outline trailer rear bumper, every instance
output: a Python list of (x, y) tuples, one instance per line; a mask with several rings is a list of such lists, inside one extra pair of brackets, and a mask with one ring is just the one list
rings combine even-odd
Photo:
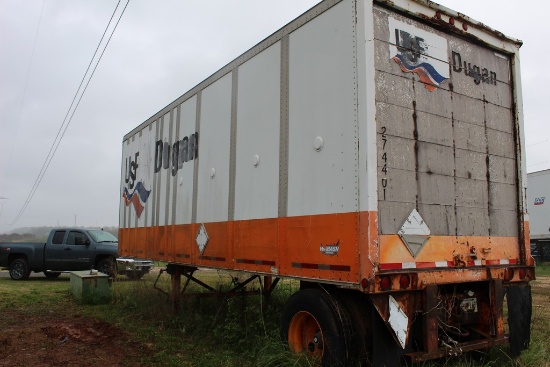
[(469, 351), (485, 349), (492, 347), (506, 345), (509, 343), (509, 336), (504, 336), (502, 337), (493, 339), (479, 340), (468, 342), (460, 343), (453, 347), (441, 347), (434, 351), (430, 352), (420, 352), (406, 353), (405, 357), (409, 358), (411, 362), (420, 362), (450, 356), (455, 356)]
[[(375, 360), (387, 363), (394, 354), (399, 354), (413, 362), (420, 362), (437, 358), (457, 356), (469, 351), (485, 349), (496, 346), (510, 345), (512, 355), (518, 356), (522, 350), (528, 348), (530, 339), (531, 295), (529, 282), (505, 282), (501, 279), (482, 280), (484, 281), (436, 285), (432, 284), (420, 290), (399, 292), (389, 292), (385, 294), (369, 295), (377, 314), (373, 316), (381, 321), (380, 326), (383, 330), (373, 330), (377, 339), (386, 334), (394, 339), (397, 349), (387, 352), (374, 348)], [(506, 306), (508, 310), (508, 319), (504, 318)]]

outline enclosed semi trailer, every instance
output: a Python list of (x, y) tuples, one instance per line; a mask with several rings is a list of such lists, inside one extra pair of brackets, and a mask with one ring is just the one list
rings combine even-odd
[(538, 257), (542, 261), (548, 259), (550, 254), (550, 170), (545, 170), (534, 172), (527, 174), (528, 189), (527, 192), (528, 210), (530, 222), (530, 240), (537, 252)]
[[(280, 277), (300, 279), (301, 289), (289, 298), (281, 317), (281, 335), (293, 351), (305, 351), (321, 358), (323, 366), (368, 359), (375, 365), (398, 365), (403, 357), (415, 362), (508, 343), (516, 356), (529, 345), (531, 308), (530, 280), (534, 278), (534, 263), (530, 255), (525, 193), (525, 162), (519, 56), (521, 43), (464, 15), (426, 0), (325, 0), (249, 50), (125, 135), (123, 143), (119, 244), (122, 255), (146, 257), (168, 262), (173, 280), (182, 274), (190, 279), (197, 268), (238, 270), (263, 279), (269, 292)], [(508, 318), (503, 317), (507, 296)]]

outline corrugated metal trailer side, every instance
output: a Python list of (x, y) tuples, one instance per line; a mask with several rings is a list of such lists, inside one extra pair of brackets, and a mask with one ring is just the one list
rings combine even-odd
[(545, 170), (527, 174), (528, 186), (527, 194), (528, 206), (528, 210), (530, 222), (530, 237), (531, 241), (547, 240), (550, 241), (550, 170)]
[[(355, 11), (353, 2), (328, 1), (321, 4), (250, 50), (157, 114), (125, 138), (122, 187), (129, 191), (121, 203), (121, 243), (140, 244), (134, 248), (122, 246), (123, 251), (148, 257), (209, 267), (245, 270), (277, 275), (288, 275), (357, 285), (361, 279), (357, 243), (362, 242), (367, 249), (367, 240), (359, 235), (360, 214), (375, 213), (360, 208), (359, 179), (367, 173), (359, 169), (359, 149), (361, 142), (357, 112), (357, 78)], [(209, 240), (203, 247), (198, 246), (196, 238), (200, 229)], [(138, 166), (135, 180), (126, 181), (132, 168)], [(138, 185), (145, 200), (138, 200), (139, 194), (129, 198)]]
[[(302, 289), (290, 298), (282, 317), (282, 336), (295, 351), (307, 350), (321, 357), (324, 365), (371, 355), (374, 365), (397, 365), (403, 354), (416, 361), (509, 342), (504, 332), (503, 301), (505, 292), (512, 307), (521, 306), (508, 320), (515, 355), (529, 343), (530, 295), (529, 280), (535, 277), (529, 249), (529, 225), (525, 212), (525, 165), (519, 55), (521, 43), (463, 15), (426, 0), (408, 1), (326, 0), (240, 56), (126, 135), (123, 144), (119, 244), (122, 254), (171, 262), (172, 274), (188, 276), (198, 267), (245, 271), (266, 278), (294, 277), (302, 280)], [(321, 337), (309, 327), (312, 323), (322, 331)], [(342, 322), (343, 314), (354, 322)]]
[(550, 170), (544, 170), (542, 171), (534, 172), (527, 174), (528, 187), (527, 194), (531, 248), (533, 251), (533, 257), (542, 262), (550, 260)]

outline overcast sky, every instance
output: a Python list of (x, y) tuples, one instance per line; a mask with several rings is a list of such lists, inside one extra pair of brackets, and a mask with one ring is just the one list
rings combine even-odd
[[(125, 134), (218, 69), (317, 3), (313, 0), (195, 0), (131, 1), (32, 201), (18, 221), (13, 224), (31, 189), (67, 112), (86, 69), (116, 5), (116, 1), (62, 0), (0, 0), (0, 234), (18, 227), (72, 225), (87, 226), (117, 226), (122, 139)], [(516, 2), (496, 0), (440, 1), (439, 3), (465, 14), (523, 42), (521, 61), (526, 133), (527, 171), (532, 172), (550, 168), (550, 125), (544, 117), (550, 79), (541, 63), (549, 57), (545, 25), (550, 3), (542, 0), (529, 1), (529, 6), (519, 7)]]

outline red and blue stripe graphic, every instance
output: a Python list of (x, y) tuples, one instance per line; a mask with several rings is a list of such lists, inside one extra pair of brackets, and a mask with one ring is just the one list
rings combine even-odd
[(418, 74), (422, 82), (425, 83), (427, 89), (431, 91), (435, 90), (437, 86), (447, 78), (443, 77), (431, 64), (424, 62), (417, 65), (413, 65), (409, 64), (406, 60), (401, 54), (398, 54), (392, 58), (395, 62), (399, 64), (402, 71), (405, 72), (410, 72)]
[(131, 204), (134, 206), (137, 216), (140, 217), (144, 209), (144, 206), (148, 199), (150, 194), (151, 190), (146, 190), (142, 182), (141, 181), (136, 184), (136, 186), (130, 194), (129, 190), (125, 187), (122, 197), (123, 196), (125, 200), (125, 205), (128, 206)]

